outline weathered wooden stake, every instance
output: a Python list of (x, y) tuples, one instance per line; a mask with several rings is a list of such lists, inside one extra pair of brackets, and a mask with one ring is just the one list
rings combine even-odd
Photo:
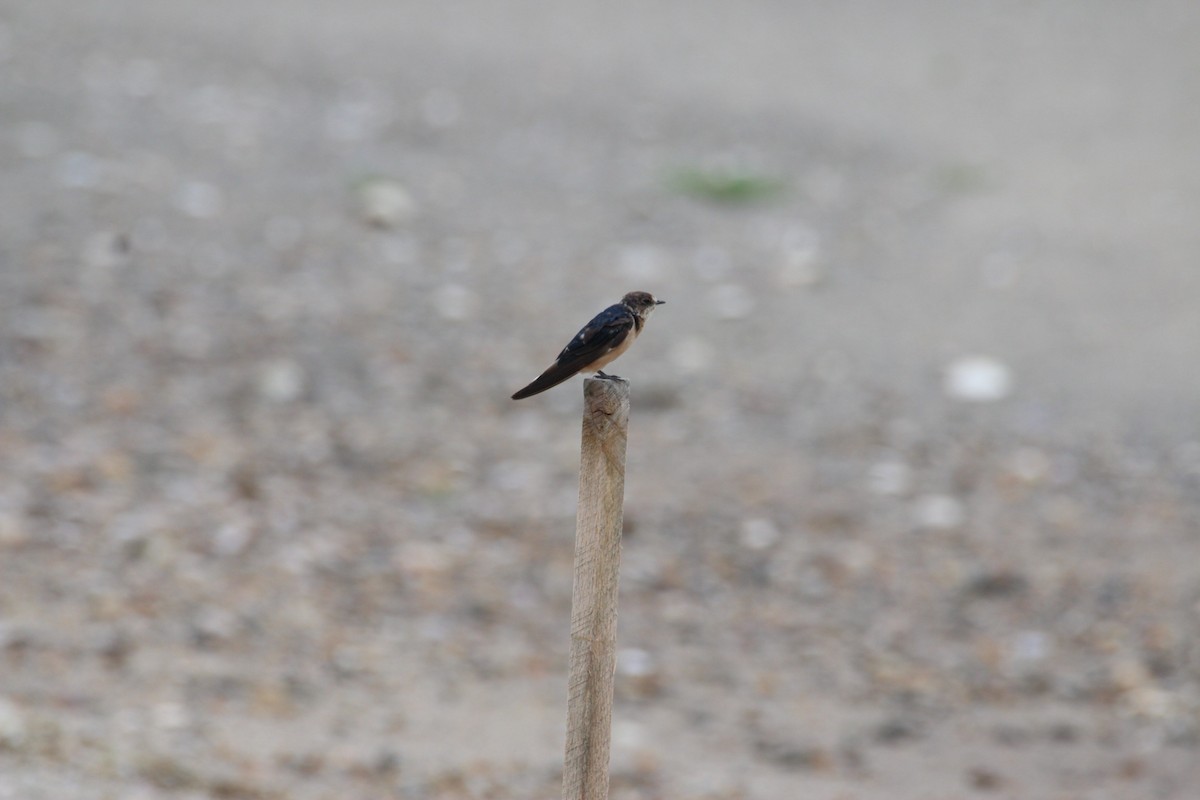
[(586, 379), (584, 385), (585, 406), (583, 415), (579, 497), (575, 551), (568, 692), (567, 732), (563, 789), (563, 800), (604, 800), (608, 797), (610, 742), (616, 648), (617, 607), (623, 514), (623, 499), (629, 401), (629, 384), (618, 380)]

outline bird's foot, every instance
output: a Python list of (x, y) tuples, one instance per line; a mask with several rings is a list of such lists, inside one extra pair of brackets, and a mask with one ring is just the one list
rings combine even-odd
[(610, 375), (601, 371), (597, 371), (594, 376), (599, 379), (609, 380), (621, 382), (625, 382), (624, 378), (614, 375)]

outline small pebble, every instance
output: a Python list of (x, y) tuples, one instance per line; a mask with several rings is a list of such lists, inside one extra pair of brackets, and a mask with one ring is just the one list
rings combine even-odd
[(779, 738), (760, 738), (754, 744), (756, 753), (762, 758), (785, 769), (794, 770), (828, 771), (835, 765), (835, 759), (832, 753), (825, 748), (814, 744), (794, 742)]
[(373, 226), (383, 228), (394, 228), (412, 219), (416, 214), (417, 204), (405, 187), (397, 181), (387, 178), (374, 178), (364, 182), (359, 188), (358, 195), (360, 212), (364, 221)]
[(164, 730), (176, 730), (186, 727), (191, 721), (191, 715), (186, 706), (179, 703), (167, 701), (156, 704), (152, 709), (153, 720), (157, 727)]
[(0, 748), (16, 750), (26, 741), (28, 731), (25, 718), (19, 707), (6, 697), (0, 696)]
[(273, 403), (287, 403), (298, 399), (305, 389), (306, 377), (303, 367), (296, 361), (289, 359), (280, 359), (264, 364), (260, 369), (258, 380), (258, 390), (261, 397)]
[(29, 539), (29, 532), (20, 515), (14, 512), (4, 510), (0, 510), (0, 547), (15, 547), (25, 544)]
[(819, 286), (825, 279), (825, 273), (818, 264), (810, 260), (789, 258), (785, 260), (779, 271), (779, 282), (786, 287), (794, 287), (809, 288)]
[(922, 725), (913, 715), (905, 714), (897, 714), (882, 721), (875, 729), (875, 737), (880, 743), (893, 744), (906, 740), (920, 738), (923, 733)]
[(648, 651), (638, 648), (623, 648), (617, 652), (616, 669), (619, 674), (631, 677), (642, 677), (650, 675), (657, 671), (655, 660)]
[(213, 184), (198, 180), (191, 180), (185, 182), (178, 187), (174, 197), (175, 206), (186, 215), (195, 219), (207, 219), (215, 217), (221, 213), (223, 205), (223, 198), (221, 190)]
[(79, 151), (73, 151), (64, 155), (60, 160), (58, 166), (58, 179), (61, 185), (70, 188), (94, 188), (100, 182), (102, 167), (101, 162), (94, 156), (88, 153)]
[(1148, 719), (1169, 720), (1172, 716), (1180, 713), (1181, 705), (1178, 699), (1169, 692), (1156, 686), (1147, 684), (1138, 687), (1131, 691), (1123, 698), (1128, 708), (1136, 715)]
[(882, 461), (870, 466), (868, 473), (868, 487), (873, 493), (888, 496), (894, 496), (906, 494), (911, 488), (913, 481), (912, 469), (906, 463), (898, 461)]
[(1042, 662), (1049, 656), (1051, 648), (1051, 639), (1045, 632), (1033, 630), (1025, 630), (1018, 633), (1011, 644), (1010, 657), (1013, 662), (1025, 665)]
[(972, 356), (958, 359), (950, 363), (945, 370), (943, 388), (947, 395), (956, 400), (981, 403), (999, 401), (1009, 396), (1013, 388), (1013, 381), (1011, 371), (1007, 365), (993, 358), (982, 356)]
[[(1028, 590), (1029, 580), (1022, 574), (1006, 569), (987, 569), (969, 579), (965, 587), (966, 592), (974, 596), (982, 598), (998, 598), (1016, 595)], [(1032, 640), (1025, 643), (1026, 648), (1041, 646), (1033, 643), (1037, 640)]]
[(229, 640), (236, 634), (239, 626), (238, 619), (234, 613), (226, 609), (215, 606), (206, 606), (197, 610), (192, 623), (192, 635), (196, 643), (201, 646), (208, 646)]
[(645, 725), (629, 720), (615, 720), (612, 726), (612, 742), (614, 749), (629, 750), (639, 749), (647, 744), (648, 733)]
[(121, 264), (127, 259), (129, 248), (129, 239), (124, 235), (109, 231), (99, 231), (90, 235), (85, 241), (80, 254), (83, 265), (92, 270), (106, 270)]
[(657, 661), (649, 651), (638, 648), (624, 648), (617, 651), (617, 691), (624, 695), (646, 699), (654, 697), (662, 691), (662, 678)]
[(1068, 744), (1076, 742), (1081, 738), (1080, 728), (1073, 723), (1064, 721), (1051, 724), (1047, 729), (1048, 738), (1055, 743)]
[(1023, 727), (1012, 725), (1002, 724), (995, 727), (992, 731), (992, 737), (994, 741), (1009, 747), (1019, 747), (1025, 745), (1031, 737), (1029, 731)]
[(987, 791), (998, 789), (1002, 787), (1005, 783), (1003, 777), (993, 770), (983, 767), (976, 767), (969, 770), (968, 777), (969, 782), (974, 788)]
[(779, 529), (771, 520), (764, 518), (752, 518), (746, 520), (742, 523), (739, 540), (744, 547), (753, 550), (765, 550), (779, 541), (781, 535)]
[(783, 235), (781, 263), (779, 269), (779, 280), (783, 286), (810, 287), (817, 285), (824, 279), (824, 273), (819, 264), (820, 247), (818, 234), (809, 227), (798, 227), (790, 230)]
[(213, 549), (216, 554), (223, 557), (237, 556), (244, 552), (252, 538), (252, 529), (248, 524), (237, 522), (231, 522), (219, 527), (213, 539)]
[(966, 514), (962, 503), (953, 496), (941, 494), (930, 494), (919, 497), (916, 501), (914, 507), (914, 516), (916, 524), (922, 528), (940, 530), (953, 529), (963, 524)]
[(1026, 483), (1033, 484), (1042, 482), (1049, 476), (1052, 466), (1051, 459), (1041, 450), (1030, 447), (1023, 447), (1014, 452), (1009, 461), (1009, 469), (1013, 476)]

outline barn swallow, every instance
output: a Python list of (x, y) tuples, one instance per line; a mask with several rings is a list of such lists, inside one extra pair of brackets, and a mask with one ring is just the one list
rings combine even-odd
[(582, 372), (594, 372), (600, 378), (619, 378), (604, 373), (600, 370), (628, 350), (640, 333), (655, 306), (665, 303), (647, 292), (635, 291), (625, 295), (620, 302), (605, 309), (584, 326), (562, 351), (553, 364), (531, 383), (514, 394), (511, 399), (523, 399), (547, 390)]

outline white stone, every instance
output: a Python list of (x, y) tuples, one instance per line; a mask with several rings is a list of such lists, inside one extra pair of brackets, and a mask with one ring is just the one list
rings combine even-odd
[(1014, 476), (1028, 483), (1037, 483), (1043, 481), (1049, 476), (1052, 465), (1048, 456), (1041, 450), (1030, 447), (1022, 447), (1013, 453), (1010, 462), (1010, 470)]
[(1016, 635), (1011, 645), (1011, 658), (1013, 662), (1026, 664), (1042, 662), (1049, 656), (1052, 642), (1049, 636), (1044, 632), (1036, 630), (1023, 630)]
[(20, 515), (12, 511), (0, 509), (0, 546), (16, 546), (26, 543), (29, 537), (29, 531)]
[(893, 496), (906, 494), (912, 487), (912, 468), (907, 464), (900, 461), (889, 460), (878, 462), (870, 467), (868, 471), (868, 488), (876, 494)]
[(159, 703), (152, 707), (152, 712), (155, 725), (162, 730), (177, 730), (187, 727), (191, 721), (191, 716), (186, 706), (180, 703), (167, 701)]
[(102, 169), (101, 161), (91, 154), (80, 151), (71, 151), (62, 156), (58, 166), (58, 179), (62, 185), (71, 188), (93, 188), (100, 182)]
[(962, 502), (953, 496), (941, 494), (928, 494), (917, 499), (914, 508), (914, 515), (916, 523), (923, 528), (941, 530), (946, 530), (958, 527), (965, 521), (966, 514)]
[(101, 271), (110, 269), (122, 263), (127, 259), (124, 250), (128, 247), (121, 235), (110, 231), (97, 231), (88, 236), (84, 242), (80, 255), (83, 266), (92, 270)]
[(824, 279), (824, 273), (817, 262), (820, 252), (819, 237), (814, 230), (806, 226), (798, 226), (788, 230), (783, 236), (781, 244), (782, 256), (779, 271), (779, 281), (785, 286), (808, 287), (816, 285)]
[(27, 737), (27, 726), (24, 716), (15, 703), (4, 697), (0, 697), (0, 744), (6, 749), (15, 749), (20, 747), (25, 741)]
[(740, 533), (740, 541), (743, 546), (753, 550), (762, 550), (770, 547), (779, 541), (781, 534), (778, 528), (771, 520), (764, 518), (753, 518), (743, 521)]
[(250, 526), (243, 522), (230, 522), (221, 526), (216, 532), (213, 539), (213, 548), (218, 555), (226, 557), (239, 555), (244, 552), (251, 540), (253, 532)]
[(298, 399), (304, 390), (306, 379), (305, 371), (299, 363), (290, 359), (280, 359), (266, 363), (260, 370), (258, 380), (258, 391), (264, 399), (277, 403), (286, 403)]
[(654, 674), (657, 669), (654, 657), (648, 651), (638, 648), (623, 648), (618, 651), (616, 660), (618, 673), (626, 676), (638, 678)]
[(188, 216), (197, 219), (206, 219), (215, 217), (221, 213), (223, 206), (223, 198), (221, 190), (213, 184), (198, 180), (189, 180), (180, 185), (176, 191), (174, 199), (176, 207)]
[(954, 360), (947, 367), (944, 375), (943, 388), (947, 395), (954, 399), (969, 402), (994, 402), (1008, 397), (1013, 389), (1013, 380), (1010, 368), (1005, 364), (993, 358), (985, 356), (969, 356)]
[(386, 228), (396, 227), (412, 218), (416, 212), (416, 203), (407, 190), (397, 181), (385, 178), (375, 178), (362, 183), (359, 192), (360, 209), (364, 219), (369, 223), (376, 226)]

